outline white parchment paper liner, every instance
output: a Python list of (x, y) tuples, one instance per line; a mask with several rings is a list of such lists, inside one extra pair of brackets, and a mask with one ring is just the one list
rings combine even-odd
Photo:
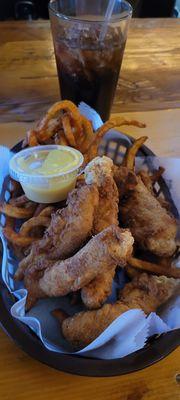
[[(113, 322), (100, 336), (84, 349), (75, 353), (84, 356), (101, 358), (102, 359), (111, 359), (120, 358), (142, 348), (150, 336), (167, 332), (174, 329), (180, 328), (180, 294), (172, 299), (159, 311), (159, 315), (152, 313), (147, 317), (142, 310), (130, 310), (124, 313)], [(30, 327), (39, 337), (45, 347), (52, 351), (63, 353), (70, 353), (72, 350), (65, 341), (61, 335), (58, 322), (52, 316), (50, 312), (56, 308), (61, 308), (73, 315), (76, 312), (82, 310), (82, 307), (76, 306), (71, 306), (68, 297), (54, 298), (39, 300), (35, 306), (29, 312), (25, 314), (25, 304), (27, 292), (22, 283), (13, 282), (13, 276), (17, 267), (17, 263), (7, 245), (6, 239), (4, 237), (0, 229), (0, 236), (3, 244), (2, 277), (9, 290), (17, 298), (17, 302), (12, 306), (11, 311), (12, 316), (18, 319)], [(180, 159), (160, 158), (154, 157), (151, 161), (155, 167), (161, 165), (167, 169), (165, 175), (172, 197), (180, 214), (180, 185), (178, 179), (178, 173), (180, 170)], [(9, 150), (0, 145), (0, 169), (1, 173), (0, 180), (0, 188), (1, 192), (4, 178), (8, 173), (8, 163), (11, 155)], [(123, 270), (116, 275), (116, 282), (113, 282), (112, 293), (107, 301), (112, 302), (116, 300), (116, 289), (123, 287), (125, 280)], [(102, 123), (98, 114), (85, 105), (81, 105), (81, 112), (90, 118), (93, 122), (94, 128), (97, 129)], [(117, 132), (112, 131), (110, 136), (117, 135)], [(3, 216), (1, 216), (1, 225), (3, 225)], [(140, 164), (144, 163), (141, 159)]]

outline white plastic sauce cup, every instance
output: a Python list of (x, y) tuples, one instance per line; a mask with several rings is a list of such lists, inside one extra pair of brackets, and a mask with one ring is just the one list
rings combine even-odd
[[(26, 196), (31, 200), (40, 203), (54, 203), (66, 199), (69, 192), (74, 189), (79, 172), (84, 160), (83, 155), (77, 150), (68, 146), (52, 145), (45, 145), (43, 146), (31, 147), (21, 151), (14, 155), (10, 161), (9, 168), (10, 176), (21, 184)], [(53, 150), (56, 150), (56, 162), (51, 164), (49, 172), (47, 168), (43, 172), (43, 164), (51, 152), (51, 158)], [(65, 164), (62, 167), (62, 157)], [(59, 167), (57, 166), (59, 161)]]

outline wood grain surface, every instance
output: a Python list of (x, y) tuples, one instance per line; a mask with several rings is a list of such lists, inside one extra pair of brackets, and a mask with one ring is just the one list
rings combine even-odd
[(6, 336), (4, 332), (0, 331), (0, 398), (3, 400), (64, 400), (163, 400), (179, 400), (180, 387), (176, 380), (179, 369), (179, 362), (180, 352), (178, 349), (162, 361), (148, 368), (138, 372), (118, 377), (104, 378), (95, 378), (75, 376), (60, 372), (52, 369), (32, 359), (15, 346)]
[[(155, 19), (132, 20), (128, 38), (123, 64), (112, 112), (141, 111), (159, 109), (176, 108), (180, 107), (180, 19)], [(0, 115), (1, 121), (32, 121), (40, 116), (46, 110), (47, 106), (59, 98), (59, 92), (54, 54), (49, 22), (0, 22)]]
[[(146, 133), (149, 137), (147, 144), (157, 155), (180, 156), (180, 135), (179, 131), (180, 109), (180, 20), (146, 20), (132, 20), (121, 74), (112, 112), (117, 114), (122, 113), (129, 117), (136, 118), (148, 124), (143, 131), (134, 127), (127, 127), (122, 130), (136, 137)], [(176, 350), (165, 359), (147, 369), (128, 375), (110, 378), (89, 378), (69, 375), (52, 369), (32, 359), (24, 353), (0, 330), (0, 400), (82, 400), (163, 400), (180, 399), (180, 387), (175, 378), (180, 371), (180, 349)], [(35, 22), (6, 22), (0, 23), (0, 144), (11, 146), (24, 137), (26, 130), (38, 119), (51, 103), (59, 98), (58, 84), (51, 36), (48, 22), (37, 21)]]

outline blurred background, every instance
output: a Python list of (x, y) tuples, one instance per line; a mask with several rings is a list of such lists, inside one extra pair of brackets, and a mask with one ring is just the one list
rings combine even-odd
[[(16, 19), (17, 20), (28, 20), (41, 18), (46, 19), (48, 18), (48, 6), (49, 0), (0, 0), (0, 20)], [(142, 18), (151, 17), (157, 18), (166, 17), (180, 17), (180, 0), (129, 0), (134, 10), (134, 17), (138, 17)]]

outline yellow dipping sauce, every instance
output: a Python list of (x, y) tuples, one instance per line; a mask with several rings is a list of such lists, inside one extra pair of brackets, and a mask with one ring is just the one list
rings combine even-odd
[(20, 182), (26, 195), (30, 200), (41, 203), (51, 203), (60, 201), (66, 199), (69, 192), (75, 187), (77, 176), (79, 169), (83, 162), (83, 157), (81, 153), (75, 149), (67, 146), (49, 145), (45, 146), (40, 146), (34, 147), (21, 151), (12, 158), (10, 162), (10, 173), (12, 177)]

